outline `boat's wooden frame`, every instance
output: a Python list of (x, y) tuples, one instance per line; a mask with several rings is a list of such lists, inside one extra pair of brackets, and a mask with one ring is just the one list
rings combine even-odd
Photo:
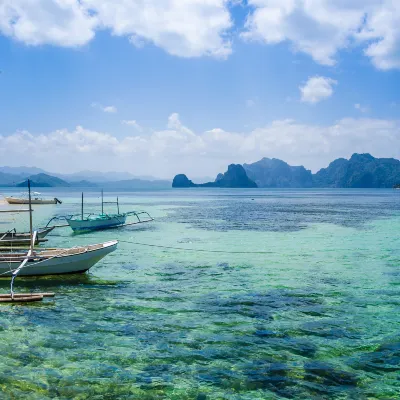
[(31, 293), (18, 293), (10, 294), (12, 293), (4, 294), (0, 294), (0, 303), (17, 303), (28, 302), (41, 301), (46, 297), (54, 297), (55, 293), (51, 292), (37, 293), (33, 292)]

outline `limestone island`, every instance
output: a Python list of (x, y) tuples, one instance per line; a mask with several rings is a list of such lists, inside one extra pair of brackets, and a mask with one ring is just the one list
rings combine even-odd
[(173, 188), (180, 188), (203, 187), (230, 188), (258, 188), (257, 184), (247, 176), (246, 172), (242, 165), (238, 164), (232, 164), (228, 166), (228, 170), (223, 174), (219, 174), (214, 182), (210, 182), (201, 184), (196, 184), (189, 180), (185, 174), (179, 174), (174, 177), (172, 185)]

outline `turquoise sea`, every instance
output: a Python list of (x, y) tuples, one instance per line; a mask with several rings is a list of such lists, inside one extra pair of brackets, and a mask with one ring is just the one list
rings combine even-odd
[[(151, 224), (74, 236), (68, 228), (58, 229), (49, 236), (48, 246), (72, 246), (119, 238), (119, 248), (86, 274), (43, 278), (17, 278), (16, 289), (22, 291), (36, 290), (56, 292), (56, 298), (29, 305), (0, 305), (0, 399), (7, 399), (261, 399), (400, 399), (400, 190), (217, 190), (195, 189), (146, 192), (105, 193), (107, 200), (119, 196), (122, 211), (145, 209), (156, 218)], [(80, 212), (80, 192), (54, 191), (50, 194), (64, 200), (61, 206), (34, 206), (34, 224), (41, 227), (53, 215)], [(28, 215), (0, 214), (0, 231), (14, 226), (27, 230)], [(99, 193), (92, 191), (86, 194), (86, 212), (99, 211)], [(1, 279), (0, 292), (8, 291), (9, 279)]]

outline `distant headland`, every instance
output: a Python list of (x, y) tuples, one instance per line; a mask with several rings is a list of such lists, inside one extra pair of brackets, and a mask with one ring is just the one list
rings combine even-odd
[(214, 182), (210, 182), (201, 184), (196, 184), (189, 180), (185, 174), (176, 175), (172, 183), (172, 187), (178, 188), (189, 187), (207, 187), (230, 188), (258, 188), (257, 184), (247, 176), (246, 172), (242, 165), (238, 164), (232, 164), (228, 166), (228, 170), (223, 174), (219, 174)]
[(268, 188), (386, 188), (400, 188), (400, 161), (393, 158), (376, 158), (369, 154), (360, 154), (354, 153), (350, 159), (339, 158), (330, 163), (327, 168), (323, 168), (314, 174), (303, 166), (292, 166), (281, 160), (273, 158), (264, 158), (252, 164), (233, 164), (228, 167), (228, 171), (224, 174), (219, 174), (214, 182), (199, 184), (194, 183), (183, 174), (175, 176), (172, 187), (177, 188), (202, 187), (220, 187), (243, 188), (253, 187)]

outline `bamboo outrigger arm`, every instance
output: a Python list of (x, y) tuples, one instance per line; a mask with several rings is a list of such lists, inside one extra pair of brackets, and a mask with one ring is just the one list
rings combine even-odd
[[(136, 216), (139, 222), (148, 222), (155, 220), (153, 219), (155, 218), (151, 217), (149, 213), (145, 211), (135, 212), (136, 211), (132, 211), (125, 214), (128, 216)], [(140, 215), (147, 215), (149, 219), (147, 219), (144, 221), (143, 221), (140, 219)]]

